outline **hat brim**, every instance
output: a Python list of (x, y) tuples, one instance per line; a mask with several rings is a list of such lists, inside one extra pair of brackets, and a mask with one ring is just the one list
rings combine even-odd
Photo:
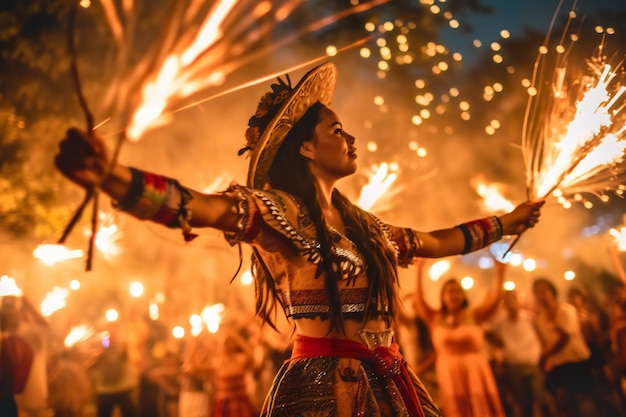
[(269, 170), (280, 146), (290, 130), (314, 103), (319, 102), (328, 107), (332, 105), (337, 79), (337, 69), (333, 63), (327, 62), (307, 72), (298, 83), (291, 93), (289, 97), (274, 117), (268, 124), (259, 139), (255, 148), (250, 154), (250, 159), (247, 183), (248, 187), (262, 189), (267, 186), (269, 179)]

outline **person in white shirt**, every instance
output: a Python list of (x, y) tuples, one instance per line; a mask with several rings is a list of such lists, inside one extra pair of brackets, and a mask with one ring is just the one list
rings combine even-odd
[(545, 404), (544, 385), (544, 376), (540, 365), (541, 351), (542, 347), (531, 317), (525, 309), (521, 309), (516, 290), (504, 292), (503, 299), (503, 312), (494, 323), (492, 329), (492, 335), (497, 345), (502, 350), (502, 368), (504, 380), (514, 401), (514, 415), (518, 417), (526, 417), (541, 416)]
[[(590, 406), (590, 395), (593, 391), (593, 380), (589, 362), (590, 352), (583, 335), (575, 307), (570, 304), (558, 301), (556, 288), (548, 279), (538, 278), (533, 282), (533, 292), (537, 306), (537, 314), (535, 318), (535, 324), (542, 343), (541, 365), (546, 373), (546, 389), (551, 393), (555, 400), (557, 409), (565, 416), (574, 416), (581, 412), (582, 406)], [(588, 400), (583, 403), (578, 400), (582, 399)]]

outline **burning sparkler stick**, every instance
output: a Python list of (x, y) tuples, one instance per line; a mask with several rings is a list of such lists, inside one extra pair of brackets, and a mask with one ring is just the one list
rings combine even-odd
[[(86, 132), (91, 133), (94, 127), (94, 118), (89, 108), (82, 90), (81, 82), (77, 64), (77, 56), (75, 48), (75, 36), (74, 36), (76, 20), (76, 15), (79, 4), (79, 2), (75, 0), (74, 4), (70, 11), (68, 29), (68, 48), (70, 55), (70, 68), (76, 94), (86, 119)], [(98, 200), (98, 187), (93, 187), (87, 191), (86, 195), (65, 228), (61, 237), (57, 243), (61, 245), (65, 243), (65, 241), (76, 224), (81, 217), (84, 210), (91, 201), (93, 202), (91, 221), (91, 233), (88, 246), (86, 266), (86, 270), (90, 271), (92, 267), (93, 250), (95, 239), (97, 224)]]
[[(552, 195), (570, 195), (582, 192), (600, 194), (610, 190), (618, 190), (626, 172), (625, 160), (626, 152), (626, 86), (620, 84), (621, 80), (618, 76), (622, 62), (615, 66), (610, 65), (602, 54), (604, 46), (601, 42), (597, 55), (587, 60), (587, 71), (581, 76), (569, 76), (563, 44), (559, 47), (550, 93), (542, 94), (541, 89), (536, 95), (530, 95), (525, 118), (522, 148), (527, 178), (527, 192), (530, 200), (542, 200)], [(521, 233), (510, 245), (505, 256), (520, 239)], [(535, 68), (543, 57), (545, 49), (540, 51)], [(548, 113), (537, 113), (545, 108)], [(570, 20), (576, 16), (570, 11)]]

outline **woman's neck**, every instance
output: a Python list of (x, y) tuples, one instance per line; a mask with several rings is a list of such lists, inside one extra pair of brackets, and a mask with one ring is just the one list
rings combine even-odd
[(316, 184), (318, 201), (321, 209), (324, 211), (333, 210), (334, 208), (332, 201), (332, 197), (333, 191), (335, 187), (335, 181), (325, 180), (316, 176), (317, 182)]

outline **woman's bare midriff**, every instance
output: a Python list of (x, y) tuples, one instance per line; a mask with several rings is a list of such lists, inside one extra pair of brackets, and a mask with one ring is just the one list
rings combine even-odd
[(348, 339), (363, 342), (358, 332), (361, 330), (366, 330), (374, 332), (383, 331), (389, 328), (387, 321), (383, 319), (373, 319), (366, 322), (344, 319), (345, 330), (345, 334), (340, 331), (334, 330), (329, 333), (329, 329), (330, 325), (329, 320), (303, 318), (295, 320), (297, 334), (310, 337), (321, 338), (331, 338)]

